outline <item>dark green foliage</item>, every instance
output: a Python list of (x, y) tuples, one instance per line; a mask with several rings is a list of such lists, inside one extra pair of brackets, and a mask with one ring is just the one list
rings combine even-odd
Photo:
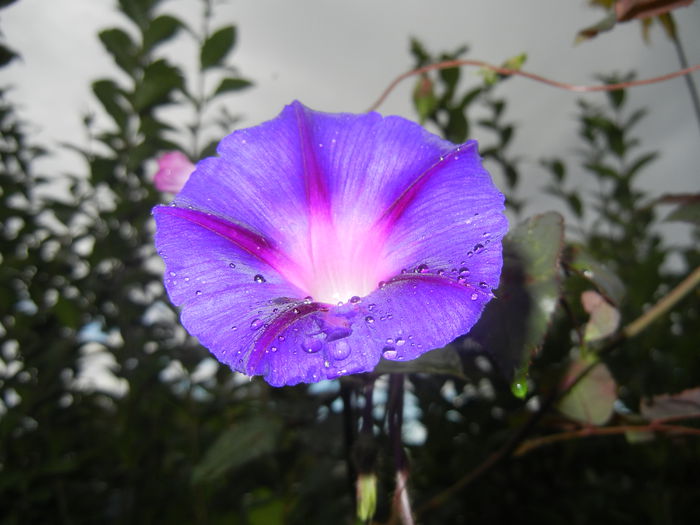
[[(33, 160), (48, 153), (33, 143), (3, 91), (0, 103), (1, 161), (0, 224), (0, 505), (3, 523), (195, 523), (200, 524), (355, 523), (355, 472), (377, 473), (377, 524), (390, 522), (395, 466), (408, 454), (410, 494), (420, 523), (694, 523), (696, 519), (700, 441), (690, 436), (637, 432), (635, 445), (622, 434), (567, 440), (515, 453), (522, 441), (583, 429), (594, 435), (598, 429), (557, 411), (551, 397), (574, 364), (601, 361), (612, 371), (581, 385), (577, 397), (609, 404), (595, 390), (619, 387), (619, 407), (606, 426), (646, 424), (653, 419), (639, 404), (651, 395), (697, 388), (700, 375), (697, 291), (636, 338), (619, 345), (585, 336), (590, 316), (581, 302), (582, 291), (597, 291), (628, 324), (681, 280), (682, 272), (663, 266), (671, 252), (690, 269), (700, 264), (697, 246), (697, 195), (656, 198), (639, 189), (638, 176), (652, 167), (656, 152), (643, 152), (632, 134), (646, 112), (629, 110), (624, 92), (609, 93), (606, 106), (593, 97), (578, 105), (582, 157), (543, 161), (552, 178), (546, 190), (560, 199), (567, 221), (559, 213), (543, 213), (514, 226), (504, 242), (505, 265), (500, 289), (472, 334), (409, 363), (381, 363), (377, 372), (315, 387), (272, 388), (221, 368), (179, 325), (161, 284), (161, 267), (152, 244), (151, 207), (163, 198), (150, 184), (153, 160), (165, 150), (180, 149), (196, 159), (212, 153), (216, 141), (238, 118), (220, 105), (211, 119), (208, 112), (223, 98), (252, 85), (226, 63), (237, 42), (235, 25), (195, 35), (201, 66), (198, 79), (186, 78), (181, 67), (158, 55), (169, 39), (192, 34), (178, 17), (163, 13), (158, 0), (120, 0), (128, 27), (104, 30), (99, 37), (121, 72), (91, 84), (109, 124), (97, 129), (91, 117), (84, 119), (94, 144), (68, 146), (85, 160), (84, 171), (55, 180), (35, 173)], [(481, 145), (482, 154), (502, 171), (511, 207), (517, 210), (518, 162), (506, 153), (516, 128), (506, 120), (506, 101), (494, 97), (500, 79), (464, 88), (458, 68), (420, 77), (413, 96), (418, 116), (458, 143), (480, 131), (493, 139)], [(677, 206), (667, 218), (696, 225), (695, 243), (672, 247), (655, 231), (661, 204)], [(113, 388), (85, 386), (83, 371), (96, 354), (107, 360)], [(411, 48), (417, 65), (462, 56), (466, 47), (433, 58), (416, 39)], [(162, 110), (170, 104), (184, 105), (194, 116), (187, 124), (167, 120)], [(484, 468), (461, 490), (444, 493), (494, 456), (493, 468)], [(398, 398), (395, 377), (388, 388), (387, 373), (406, 374), (406, 399)], [(396, 439), (396, 415), (404, 402), (404, 447)], [(537, 421), (531, 419), (538, 405), (549, 408)], [(204, 1), (205, 22), (212, 20), (211, 3)], [(482, 117), (475, 121), (469, 111), (479, 105)], [(528, 429), (513, 446), (513, 435)]]

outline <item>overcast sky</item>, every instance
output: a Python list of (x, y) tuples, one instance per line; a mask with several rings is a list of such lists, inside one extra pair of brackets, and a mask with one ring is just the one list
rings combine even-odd
[[(396, 75), (410, 68), (409, 36), (416, 36), (432, 51), (451, 50), (464, 43), (470, 46), (469, 57), (498, 63), (521, 52), (528, 52), (527, 70), (567, 82), (591, 83), (595, 73), (636, 71), (639, 77), (653, 76), (679, 69), (675, 50), (659, 28), (652, 32), (652, 45), (643, 45), (637, 22), (624, 24), (592, 41), (573, 46), (576, 31), (599, 20), (603, 12), (586, 7), (586, 0), (259, 0), (227, 0), (218, 5), (215, 26), (236, 23), (239, 27), (239, 42), (231, 61), (257, 87), (228, 99), (231, 111), (244, 114), (243, 127), (271, 118), (294, 98), (319, 111), (364, 111)], [(38, 139), (52, 145), (67, 140), (80, 144), (84, 136), (80, 115), (99, 109), (89, 90), (90, 82), (100, 76), (114, 76), (116, 69), (95, 36), (98, 29), (127, 23), (115, 12), (113, 0), (20, 0), (0, 14), (5, 39), (22, 54), (22, 60), (3, 70), (0, 84), (17, 86), (13, 100), (20, 101)], [(700, 191), (700, 137), (683, 79), (677, 79), (658, 85), (634, 89), (631, 98), (632, 105), (650, 105), (651, 113), (638, 130), (648, 148), (662, 149), (662, 158), (645, 174), (644, 185), (666, 192)], [(572, 159), (577, 142), (575, 121), (577, 95), (520, 79), (511, 79), (498, 90), (509, 99), (508, 118), (519, 123), (512, 152), (528, 156), (522, 167), (524, 192), (531, 195), (548, 180), (537, 159), (556, 155)], [(700, 2), (675, 12), (690, 63), (700, 63)], [(410, 102), (411, 80), (394, 92), (379, 111), (414, 118)], [(161, 10), (195, 21), (201, 4), (197, 0), (168, 0)], [(42, 171), (58, 173), (81, 165), (67, 151), (41, 164)], [(170, 48), (192, 63), (194, 50), (183, 44)], [(479, 82), (475, 69), (464, 70), (465, 82)], [(601, 100), (602, 95), (588, 95), (590, 101)], [(534, 200), (535, 209), (547, 201)]]

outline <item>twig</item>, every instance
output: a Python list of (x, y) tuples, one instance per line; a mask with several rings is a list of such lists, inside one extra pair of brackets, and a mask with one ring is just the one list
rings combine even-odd
[(645, 425), (626, 425), (607, 427), (597, 427), (589, 426), (578, 430), (558, 433), (531, 439), (524, 442), (514, 451), (513, 456), (521, 456), (526, 454), (537, 448), (563, 441), (594, 436), (603, 436), (624, 434), (628, 432), (650, 432), (691, 435), (700, 436), (700, 429), (682, 426), (657, 423), (652, 423)]
[(624, 82), (615, 84), (593, 85), (579, 85), (561, 82), (546, 77), (521, 70), (498, 66), (480, 60), (456, 59), (427, 65), (404, 73), (395, 78), (376, 101), (369, 107), (368, 112), (376, 110), (396, 87), (400, 83), (407, 78), (431, 71), (466, 66), (475, 66), (491, 70), (502, 75), (512, 75), (519, 76), (557, 88), (575, 92), (586, 92), (611, 91), (661, 82), (700, 70), (700, 63), (665, 75), (638, 80)]

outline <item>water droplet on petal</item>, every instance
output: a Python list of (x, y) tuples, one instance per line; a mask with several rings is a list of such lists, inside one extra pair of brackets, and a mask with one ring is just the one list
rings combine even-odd
[(331, 356), (336, 360), (344, 360), (350, 355), (351, 349), (350, 345), (345, 341), (342, 340), (337, 342), (331, 347), (330, 352)]
[(236, 331), (237, 330), (237, 326), (235, 325), (231, 327), (232, 332), (233, 331)]
[(401, 337), (397, 338), (395, 342), (396, 346), (402, 346), (404, 345), (406, 341), (402, 338)]
[(427, 273), (429, 270), (429, 268), (427, 264), (420, 264), (416, 269), (416, 273)]
[(285, 340), (285, 336), (281, 335), (279, 335), (278, 338), (279, 341), (282, 342)]
[(459, 271), (459, 275), (464, 276), (466, 276), (465, 277), (470, 275), (470, 270), (466, 267), (462, 267)]
[(481, 244), (479, 243), (473, 246), (474, 253), (480, 253), (484, 250), (484, 246)]
[(251, 323), (251, 329), (256, 330), (260, 328), (263, 324), (263, 322), (261, 319), (255, 318)]
[(301, 311), (297, 308), (293, 308), (292, 310), (293, 314), (298, 315), (300, 312)]
[(471, 257), (473, 256), (473, 252), (472, 251), (468, 251), (467, 253), (467, 257)]
[(175, 277), (177, 275), (176, 272), (172, 271), (168, 273), (170, 274), (169, 275), (173, 277)]
[(483, 289), (488, 289), (489, 287), (487, 283), (482, 281), (483, 282), (479, 282), (479, 287)]
[(262, 283), (266, 282), (266, 280), (262, 275), (258, 274), (256, 274), (253, 279), (256, 283)]
[(387, 345), (393, 345), (394, 343), (394, 342), (393, 338), (387, 338), (385, 342), (386, 342)]
[(372, 316), (367, 316), (366, 315), (365, 320), (368, 324), (372, 324), (376, 321), (375, 320)]
[(385, 288), (387, 284), (385, 281), (380, 281), (378, 284), (378, 288), (381, 289)]
[(231, 262), (230, 264), (229, 262), (229, 267), (233, 269), (237, 267), (236, 266), (235, 263)]
[(274, 353), (275, 352), (279, 349), (275, 346), (271, 346), (270, 349), (270, 351)]
[(320, 351), (323, 347), (323, 342), (319, 339), (306, 338), (301, 346), (304, 351), (308, 353), (316, 353)]
[(199, 296), (202, 295), (202, 291), (200, 290), (196, 290), (195, 293), (195, 295)]
[(376, 304), (372, 303), (368, 305), (368, 309), (369, 311), (373, 311), (376, 307)]
[(395, 348), (391, 346), (388, 346), (383, 348), (382, 353), (383, 357), (387, 359), (396, 359), (398, 353)]
[(473, 293), (471, 296), (471, 300), (473, 301), (477, 300), (478, 296), (478, 294), (477, 293)]

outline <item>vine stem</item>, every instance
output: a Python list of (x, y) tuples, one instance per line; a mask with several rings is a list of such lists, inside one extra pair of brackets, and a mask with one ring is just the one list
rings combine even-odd
[(404, 73), (396, 77), (369, 108), (367, 112), (375, 111), (385, 100), (392, 91), (404, 80), (412, 76), (423, 74), (432, 71), (467, 66), (475, 66), (490, 70), (503, 75), (509, 75), (519, 76), (557, 88), (569, 91), (580, 92), (612, 91), (662, 82), (700, 70), (700, 63), (677, 71), (663, 75), (644, 79), (613, 84), (591, 85), (579, 85), (562, 82), (522, 70), (498, 66), (480, 60), (462, 59), (456, 59), (427, 65)]
[[(456, 493), (470, 484), (494, 467), (512, 455), (551, 407), (585, 377), (597, 364), (597, 362), (584, 369), (566, 388), (560, 390), (554, 389), (550, 395), (545, 398), (540, 407), (513, 435), (502, 447), (487, 457), (484, 461), (453, 484), (424, 503), (415, 511), (418, 516), (433, 508), (438, 507)], [(700, 265), (693, 271), (686, 278), (648, 310), (635, 320), (627, 325), (600, 350), (599, 354), (608, 353), (628, 339), (637, 335), (652, 323), (663, 315), (700, 284)], [(642, 427), (635, 427), (637, 430)]]
[(399, 522), (403, 525), (414, 525), (413, 513), (408, 492), (408, 483), (409, 475), (408, 462), (403, 448), (402, 433), (404, 398), (404, 374), (390, 374), (388, 414), (389, 436), (394, 452), (395, 479), (396, 483), (393, 498), (392, 514), (389, 523), (394, 524)]
[(642, 432), (665, 433), (675, 435), (692, 435), (700, 437), (700, 429), (696, 428), (653, 422), (646, 425), (623, 425), (607, 427), (596, 427), (590, 426), (572, 431), (558, 433), (531, 439), (524, 442), (514, 451), (513, 456), (521, 456), (526, 454), (537, 448), (563, 441), (586, 437), (616, 435), (625, 434), (629, 432)]

